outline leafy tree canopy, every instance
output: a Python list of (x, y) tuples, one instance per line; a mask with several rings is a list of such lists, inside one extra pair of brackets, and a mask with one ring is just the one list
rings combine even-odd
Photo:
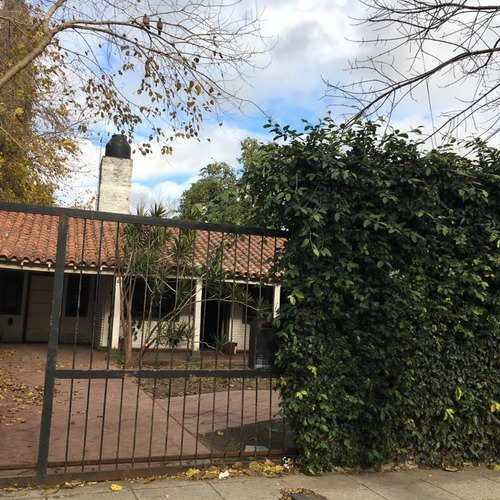
[[(41, 204), (53, 204), (55, 191), (69, 175), (68, 163), (77, 153), (74, 134), (61, 90), (54, 74), (54, 69), (47, 60), (38, 59), (22, 71), (16, 74), (0, 88), (0, 199), (4, 201), (14, 201)], [(30, 30), (26, 29), (32, 22), (30, 7), (22, 0), (4, 0), (0, 9), (0, 75), (7, 74), (20, 58), (36, 45)]]
[(181, 219), (224, 223), (235, 222), (239, 215), (233, 211), (234, 206), (228, 206), (227, 197), (233, 195), (237, 189), (237, 178), (236, 173), (231, 166), (224, 162), (214, 162), (201, 169), (200, 172), (201, 178), (182, 194), (179, 207), (179, 215)]
[(261, 150), (263, 146), (255, 139), (247, 138), (241, 142), (242, 155), (238, 160), (241, 166), (240, 171), (223, 162), (214, 162), (200, 170), (201, 178), (182, 194), (179, 208), (180, 218), (205, 222), (226, 223), (240, 225), (248, 225), (265, 226), (265, 221), (260, 220), (252, 206), (247, 195), (247, 187), (241, 178), (241, 173), (253, 168), (262, 158)]

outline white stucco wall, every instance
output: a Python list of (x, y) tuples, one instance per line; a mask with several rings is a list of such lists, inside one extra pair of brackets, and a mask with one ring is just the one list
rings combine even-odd
[[(229, 321), (228, 327), (229, 341), (237, 343), (237, 351), (249, 349), (250, 328), (249, 324), (243, 323), (242, 318), (243, 313), (241, 304), (234, 304), (233, 314)], [(146, 323), (140, 323), (137, 329), (133, 344), (133, 348), (140, 348), (144, 340), (147, 336), (148, 326), (150, 328), (154, 327), (155, 323), (153, 320), (149, 325)], [(194, 325), (194, 319), (186, 309), (179, 317), (179, 322), (185, 322), (191, 325)], [(187, 343), (183, 342), (176, 348), (180, 349), (187, 348)], [(199, 346), (197, 343), (193, 349), (198, 350)], [(190, 342), (189, 348), (193, 348)]]

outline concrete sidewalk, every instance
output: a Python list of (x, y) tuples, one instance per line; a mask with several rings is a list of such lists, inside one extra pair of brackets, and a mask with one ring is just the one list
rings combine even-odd
[[(0, 491), (0, 496), (7, 498), (40, 499), (51, 498), (67, 498), (77, 500), (158, 500), (163, 499), (178, 500), (268, 500), (284, 498), (282, 490), (292, 489), (296, 490), (305, 489), (317, 494), (296, 493), (291, 497), (300, 500), (310, 500), (323, 497), (330, 500), (456, 500), (500, 500), (500, 472), (478, 467), (456, 472), (448, 472), (441, 470), (422, 470), (379, 473), (331, 473), (313, 477), (297, 474), (274, 478), (242, 476), (220, 480), (194, 481), (171, 479), (156, 480), (146, 484), (137, 482), (120, 481), (100, 483), (73, 489), (62, 489), (47, 496), (42, 489), (30, 490), (21, 490), (14, 492)], [(122, 490), (113, 492), (110, 488), (111, 484), (122, 485)]]

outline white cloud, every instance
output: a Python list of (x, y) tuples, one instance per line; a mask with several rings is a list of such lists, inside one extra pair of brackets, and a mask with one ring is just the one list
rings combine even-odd
[(147, 207), (154, 203), (161, 202), (168, 206), (171, 210), (175, 210), (178, 204), (178, 202), (184, 190), (189, 189), (192, 183), (196, 181), (197, 177), (188, 179), (186, 182), (181, 183), (169, 181), (161, 182), (152, 187), (146, 186), (146, 185), (134, 182), (132, 185), (131, 194), (131, 211), (135, 213), (135, 208), (141, 205)]
[[(354, 19), (361, 19), (366, 13), (361, 3), (344, 0), (245, 0), (234, 7), (237, 12), (261, 12), (263, 34), (272, 50), (258, 57), (257, 64), (266, 68), (254, 72), (247, 86), (241, 79), (234, 82), (234, 89), (241, 89), (240, 96), (258, 105), (277, 122), (295, 125), (304, 117), (313, 121), (325, 115), (333, 100), (324, 97), (326, 89), (322, 77), (335, 83), (339, 81), (349, 82), (368, 75), (348, 73), (349, 60), (373, 54), (383, 46), (372, 47), (351, 41), (370, 36), (369, 27), (362, 24), (357, 26)], [(172, 155), (162, 157), (159, 146), (153, 146), (153, 154), (145, 157), (138, 153), (133, 154), (133, 198), (174, 200), (196, 179), (200, 169), (213, 161), (223, 161), (236, 166), (240, 151), (240, 141), (249, 136), (265, 141), (272, 139), (262, 128), (267, 117), (254, 106), (246, 105), (242, 112), (206, 120), (202, 125), (201, 140), (179, 140), (173, 143), (174, 151)], [(438, 82), (429, 86), (429, 94), (424, 84), (394, 113), (392, 124), (404, 130), (423, 125), (426, 130), (431, 130), (431, 108), (437, 125), (442, 110), (457, 106), (457, 99), (470, 95), (473, 90), (467, 85), (452, 90), (442, 84), (447, 81), (440, 77)], [(101, 148), (85, 143), (80, 167), (71, 185), (74, 189), (73, 198), (86, 190), (96, 188)], [(397, 68), (406, 71), (410, 60), (408, 47), (404, 47), (395, 53)], [(219, 120), (225, 123), (221, 128), (218, 124)]]
[[(263, 35), (271, 46), (275, 45), (269, 53), (262, 54), (256, 64), (267, 68), (255, 72), (249, 86), (240, 80), (234, 82), (234, 89), (241, 88), (240, 96), (260, 106), (274, 119), (284, 124), (304, 117), (314, 119), (325, 115), (328, 102), (320, 100), (324, 93), (324, 84), (320, 76), (344, 65), (344, 55), (353, 49), (345, 39), (350, 28), (346, 19), (343, 1), (323, 0), (257, 1), (249, 0), (241, 3), (237, 8), (250, 10), (262, 12)], [(223, 161), (236, 166), (240, 151), (240, 141), (249, 136), (265, 141), (272, 138), (262, 129), (267, 117), (255, 107), (250, 105), (245, 107), (243, 114), (235, 113), (204, 122), (201, 132), (202, 140), (179, 140), (173, 143), (174, 151), (172, 155), (162, 157), (159, 146), (153, 146), (153, 154), (144, 157), (137, 151), (132, 157), (134, 162), (133, 179), (133, 198), (158, 199), (159, 189), (170, 201), (179, 197), (183, 190), (189, 187), (190, 180), (195, 178), (201, 168), (213, 161)], [(82, 163), (73, 183), (75, 195), (87, 189), (96, 190), (100, 149), (86, 142), (82, 159)], [(109, 125), (103, 124), (102, 130), (109, 130)], [(219, 120), (225, 123), (221, 128), (218, 124)], [(137, 142), (141, 142), (141, 137), (136, 137)]]

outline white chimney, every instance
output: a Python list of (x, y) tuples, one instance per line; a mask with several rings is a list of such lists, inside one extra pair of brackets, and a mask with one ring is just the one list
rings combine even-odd
[(106, 146), (105, 155), (101, 160), (99, 176), (99, 181), (97, 199), (97, 210), (100, 211), (130, 214), (130, 200), (133, 162), (131, 159), (131, 149), (125, 136), (123, 135), (113, 135), (111, 139)]

